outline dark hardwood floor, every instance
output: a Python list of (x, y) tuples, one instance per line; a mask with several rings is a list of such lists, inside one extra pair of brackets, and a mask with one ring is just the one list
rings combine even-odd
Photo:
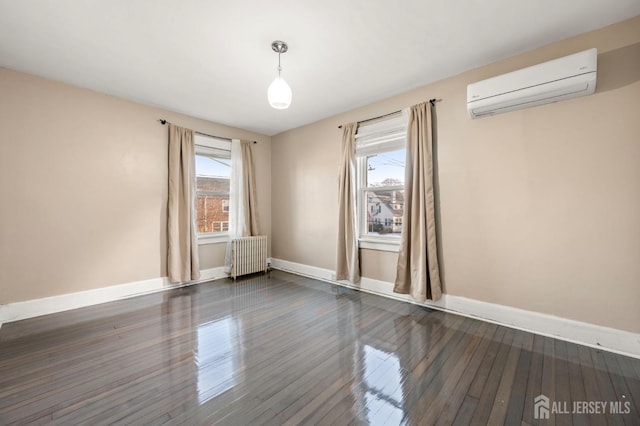
[[(0, 424), (238, 424), (475, 424), (640, 425), (640, 360), (362, 293), (274, 270), (270, 278), (259, 276), (233, 282), (223, 280), (7, 324), (0, 329)], [(549, 398), (550, 419), (534, 419), (534, 398), (541, 394)], [(587, 411), (599, 401), (606, 401), (605, 414), (572, 414), (575, 406)], [(612, 407), (627, 414), (612, 414)]]

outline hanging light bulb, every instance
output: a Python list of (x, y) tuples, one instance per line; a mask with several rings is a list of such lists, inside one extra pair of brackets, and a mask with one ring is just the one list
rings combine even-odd
[(282, 41), (274, 41), (271, 46), (274, 51), (278, 53), (278, 75), (269, 86), (268, 91), (268, 99), (271, 106), (276, 109), (286, 109), (290, 106), (292, 98), (292, 93), (291, 89), (284, 79), (281, 76), (281, 72), (282, 68), (280, 64), (280, 55), (288, 51), (288, 47), (286, 43)]
[(278, 75), (273, 81), (270, 85), (268, 89), (268, 99), (271, 106), (276, 109), (286, 109), (290, 106), (292, 98), (292, 93), (291, 89), (284, 79)]

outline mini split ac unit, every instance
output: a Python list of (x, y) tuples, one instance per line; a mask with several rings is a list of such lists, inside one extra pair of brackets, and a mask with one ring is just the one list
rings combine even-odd
[(588, 50), (488, 79), (467, 86), (467, 108), (471, 118), (476, 118), (544, 104), (591, 94), (595, 91), (596, 85), (597, 63), (597, 49), (593, 48)]

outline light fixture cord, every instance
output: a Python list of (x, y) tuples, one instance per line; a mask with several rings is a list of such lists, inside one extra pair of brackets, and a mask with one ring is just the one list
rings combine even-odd
[(282, 53), (278, 52), (278, 75), (280, 78), (281, 74), (281, 69), (282, 71), (280, 59), (281, 54)]

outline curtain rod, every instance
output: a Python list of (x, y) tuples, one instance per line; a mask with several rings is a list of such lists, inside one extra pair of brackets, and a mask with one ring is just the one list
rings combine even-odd
[[(208, 134), (197, 131), (194, 131), (196, 134), (209, 137), (226, 140), (230, 141), (233, 139), (229, 138), (221, 137)], [(158, 119), (159, 122), (163, 125), (170, 124), (174, 124), (165, 119)], [(253, 143), (257, 145), (257, 141), (254, 140)]]
[[(402, 111), (403, 110), (399, 110), (390, 113), (371, 118), (362, 120), (357, 122), (358, 124), (386, 117), (392, 115), (396, 114)], [(443, 99), (434, 99), (436, 98), (428, 100), (430, 101), (428, 102), (434, 107), (435, 103), (439, 102)], [(339, 125), (338, 127), (340, 130), (343, 126), (344, 125)]]

